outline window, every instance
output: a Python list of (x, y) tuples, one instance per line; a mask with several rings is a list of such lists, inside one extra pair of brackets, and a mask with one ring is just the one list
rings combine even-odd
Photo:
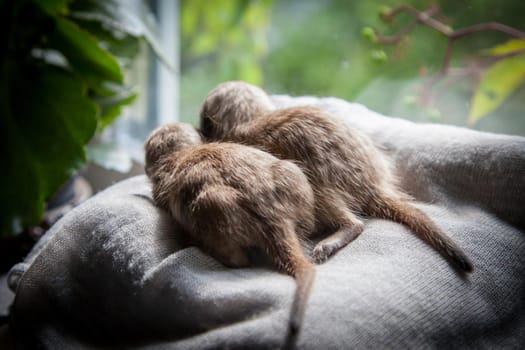
[[(419, 25), (402, 37), (396, 45), (374, 43), (377, 36), (370, 28), (376, 28), (384, 35), (394, 35), (414, 22), (414, 16), (402, 12), (390, 22), (380, 20), (381, 15), (401, 4), (409, 5), (454, 29), (463, 28), (485, 22), (498, 22), (514, 28), (525, 36), (520, 13), (521, 1), (514, 0), (499, 4), (496, 9), (489, 1), (465, 4), (448, 0), (439, 2), (440, 9), (426, 1), (389, 1), (390, 8), (386, 8), (383, 1), (334, 1), (320, 2), (292, 0), (286, 1), (262, 0), (258, 1), (150, 0), (149, 4), (156, 18), (159, 38), (163, 51), (172, 65), (181, 69), (173, 75), (149, 49), (143, 51), (130, 72), (130, 79), (135, 83), (140, 93), (137, 100), (101, 139), (118, 145), (114, 154), (129, 155), (137, 161), (142, 161), (142, 143), (152, 129), (158, 125), (181, 120), (197, 125), (200, 106), (208, 91), (222, 81), (240, 79), (259, 85), (272, 93), (299, 95), (333, 96), (360, 103), (383, 114), (415, 121), (451, 124), (486, 131), (525, 135), (525, 122), (523, 115), (525, 96), (525, 65), (520, 63), (506, 74), (522, 77), (506, 83), (515, 85), (500, 106), (475, 122), (469, 120), (475, 93), (488, 67), (480, 63), (491, 49), (505, 44), (516, 37), (493, 31), (480, 31), (455, 42), (448, 77), (439, 77), (447, 47), (447, 40), (442, 34), (425, 25)], [(523, 37), (516, 45), (523, 50), (525, 46)], [(516, 55), (523, 61), (524, 53)]]
[[(134, 103), (124, 109), (122, 114), (113, 125), (107, 128), (91, 146), (89, 150), (91, 158), (104, 167), (124, 173), (130, 171), (133, 161), (143, 163), (143, 143), (151, 130), (160, 125), (179, 121), (179, 34), (179, 2), (175, 0), (150, 0), (147, 4), (151, 10), (157, 33), (157, 39), (162, 51), (162, 60), (145, 42), (141, 42), (141, 49), (139, 55), (127, 70), (126, 75), (130, 85), (137, 89), (138, 95)], [(161, 61), (166, 60), (168, 64)]]

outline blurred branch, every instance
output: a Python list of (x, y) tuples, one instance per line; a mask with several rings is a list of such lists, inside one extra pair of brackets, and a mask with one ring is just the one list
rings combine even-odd
[[(406, 35), (415, 29), (418, 25), (423, 24), (443, 34), (448, 39), (448, 43), (441, 70), (441, 75), (446, 74), (449, 70), (450, 63), (453, 49), (456, 40), (477, 33), (488, 31), (495, 31), (503, 33), (509, 36), (525, 40), (525, 32), (497, 22), (481, 23), (464, 28), (455, 30), (433, 17), (439, 14), (440, 10), (437, 6), (432, 6), (424, 11), (420, 11), (408, 5), (404, 4), (382, 14), (382, 19), (386, 22), (391, 22), (399, 13), (405, 13), (415, 18), (416, 20), (402, 29), (397, 34), (390, 36), (384, 36), (375, 28), (375, 32), (378, 42), (382, 44), (396, 44), (402, 40)], [(493, 58), (495, 61), (504, 57)]]
[(380, 44), (389, 44), (391, 45), (399, 43), (406, 35), (415, 29), (418, 25), (422, 23), (427, 25), (440, 32), (444, 33), (446, 35), (452, 30), (441, 22), (434, 19), (432, 17), (440, 13), (440, 9), (436, 6), (431, 6), (426, 10), (422, 12), (408, 5), (401, 5), (382, 14), (383, 21), (390, 23), (399, 14), (403, 12), (409, 14), (415, 18), (416, 20), (401, 30), (397, 34), (390, 36), (385, 36), (380, 33), (379, 30), (375, 29), (375, 33)]

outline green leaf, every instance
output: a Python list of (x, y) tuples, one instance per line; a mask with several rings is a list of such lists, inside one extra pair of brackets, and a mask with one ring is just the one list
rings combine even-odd
[(145, 1), (139, 0), (84, 0), (82, 1), (75, 1), (71, 6), (71, 17), (85, 20), (101, 22), (106, 27), (136, 37), (144, 36), (146, 31), (153, 31), (154, 23), (151, 19), (151, 13), (145, 4)]
[(140, 37), (144, 38), (161, 62), (172, 72), (178, 71), (173, 65), (164, 52), (155, 32), (155, 23), (152, 19), (153, 17), (145, 2), (140, 0), (107, 0), (103, 1), (95, 0), (84, 0), (82, 1), (75, 1), (71, 6), (71, 17), (78, 20), (100, 22), (104, 27), (136, 38)]
[(510, 40), (503, 44), (498, 45), (488, 50), (487, 53), (494, 56), (497, 56), (509, 54), (522, 51), (525, 51), (525, 40), (521, 39), (512, 39), (514, 40)]
[(2, 68), (3, 78), (0, 83), (0, 94), (2, 118), (0, 120), (0, 141), (3, 157), (3, 170), (0, 176), (1, 185), (0, 234), (17, 232), (21, 227), (37, 224), (43, 213), (45, 201), (58, 189), (85, 160), (85, 151), (84, 146), (94, 135), (97, 123), (97, 107), (87, 98), (85, 86), (70, 73), (59, 68), (34, 64), (18, 67), (13, 64), (5, 64)]
[(121, 113), (122, 107), (131, 103), (137, 98), (137, 93), (134, 91), (121, 85), (111, 84), (106, 84), (105, 87), (107, 91), (112, 91), (112, 95), (106, 96), (94, 97), (93, 100), (99, 107), (100, 112), (98, 129), (101, 130), (113, 122)]
[(119, 63), (112, 55), (100, 47), (97, 39), (73, 22), (64, 18), (57, 17), (55, 20), (56, 25), (56, 29), (51, 36), (49, 46), (62, 53), (67, 59), (71, 67), (86, 81), (93, 87), (99, 86), (101, 82), (106, 80), (118, 82), (122, 82), (123, 76)]
[(42, 10), (50, 15), (65, 14), (69, 13), (68, 12), (68, 3), (72, 1), (73, 0), (34, 0), (35, 4), (42, 9)]
[(494, 64), (485, 71), (479, 85), (476, 90), (473, 97), (471, 110), (468, 119), (468, 124), (473, 125), (489, 113), (497, 109), (507, 98), (510, 94), (516, 90), (519, 86), (525, 82), (525, 55), (519, 55), (502, 60)]
[[(116, 0), (99, 1), (91, 0), (72, 1), (66, 0), (26, 0), (3, 2), (1, 7), (12, 20), (3, 23), (9, 36), (6, 40), (9, 54), (0, 56), (0, 145), (3, 166), (0, 175), (0, 235), (16, 233), (27, 227), (37, 224), (42, 217), (46, 202), (56, 191), (86, 160), (85, 146), (93, 138), (98, 126), (102, 128), (114, 120), (124, 105), (130, 103), (137, 96), (134, 92), (124, 88), (121, 64), (112, 53), (116, 53), (129, 59), (136, 55), (139, 41), (138, 36), (128, 35), (127, 30), (133, 31), (135, 24), (132, 20), (122, 25), (115, 19), (115, 26), (106, 26), (111, 16), (105, 17), (103, 21), (72, 18), (70, 8), (95, 2), (100, 5), (119, 3), (120, 9), (129, 8), (132, 1)], [(140, 0), (134, 0), (134, 4), (145, 4)]]
[(139, 53), (140, 49), (140, 41), (135, 37), (122, 32), (120, 32), (106, 28), (103, 24), (99, 22), (76, 19), (75, 21), (80, 27), (96, 37), (100, 44), (100, 46), (117, 58), (123, 66), (122, 62), (130, 63)]

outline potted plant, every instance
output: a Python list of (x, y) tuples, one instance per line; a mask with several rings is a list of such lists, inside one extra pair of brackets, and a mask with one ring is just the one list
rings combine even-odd
[(160, 54), (149, 21), (151, 16), (144, 2), (138, 0), (0, 0), (0, 26), (3, 37), (0, 53), (0, 146), (2, 157), (0, 197), (0, 237), (12, 236), (40, 222), (47, 202), (68, 179), (86, 162), (86, 145), (95, 135), (118, 117), (123, 106), (132, 102), (137, 94), (126, 84), (125, 67), (139, 51), (139, 41), (145, 39), (156, 53)]

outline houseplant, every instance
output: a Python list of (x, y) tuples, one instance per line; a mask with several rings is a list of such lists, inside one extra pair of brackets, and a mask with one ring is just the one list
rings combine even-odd
[(3, 36), (0, 53), (0, 146), (2, 161), (0, 196), (0, 236), (14, 235), (27, 227), (38, 223), (44, 212), (46, 202), (69, 177), (86, 162), (85, 147), (95, 134), (113, 121), (120, 113), (122, 106), (131, 103), (136, 95), (125, 83), (125, 64), (131, 61), (139, 49), (139, 40), (145, 39), (155, 49), (159, 49), (148, 23), (149, 13), (142, 0), (0, 0), (0, 32)]

